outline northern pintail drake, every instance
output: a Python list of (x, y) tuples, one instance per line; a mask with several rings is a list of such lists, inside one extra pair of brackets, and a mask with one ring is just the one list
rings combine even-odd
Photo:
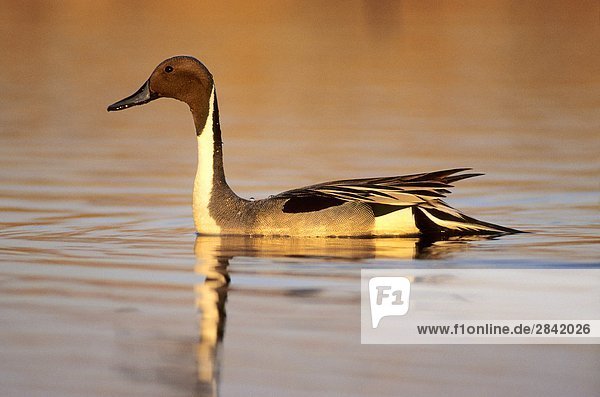
[(248, 200), (238, 197), (226, 182), (223, 163), (222, 139), (216, 91), (213, 76), (202, 62), (190, 56), (176, 56), (160, 63), (139, 90), (130, 96), (109, 106), (107, 111), (115, 111), (146, 103), (162, 97), (180, 100), (189, 105), (194, 121), (198, 144), (198, 163), (193, 192), (193, 215), (196, 229), (199, 234), (221, 235), (247, 235), (313, 237), (356, 237), (489, 234), (517, 233), (517, 230), (477, 220), (467, 216), (442, 201), (454, 182), (482, 174), (468, 173), (469, 168), (458, 168), (433, 172), (399, 176), (340, 180), (313, 185), (288, 191), (260, 200)]

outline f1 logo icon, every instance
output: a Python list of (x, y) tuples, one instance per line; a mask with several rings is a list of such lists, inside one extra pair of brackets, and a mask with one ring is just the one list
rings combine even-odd
[(409, 308), (410, 290), (410, 281), (405, 277), (374, 277), (369, 280), (369, 291), (372, 325), (373, 328), (377, 328), (382, 318), (388, 316), (401, 316), (406, 314)]

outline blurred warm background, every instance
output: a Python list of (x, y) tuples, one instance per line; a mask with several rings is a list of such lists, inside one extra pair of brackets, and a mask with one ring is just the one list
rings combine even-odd
[[(2, 56), (0, 124), (2, 138), (32, 136), (83, 151), (106, 140), (161, 139), (160, 150), (166, 145), (178, 153), (181, 163), (164, 162), (159, 167), (193, 175), (194, 151), (190, 119), (183, 104), (164, 101), (123, 114), (107, 115), (105, 106), (135, 91), (158, 62), (174, 54), (191, 54), (203, 60), (216, 77), (225, 136), (227, 169), (234, 185), (244, 193), (257, 194), (328, 178), (421, 171), (442, 167), (471, 166), (492, 175), (479, 183), (491, 183), (502, 173), (534, 172), (544, 180), (538, 188), (548, 190), (548, 176), (559, 170), (569, 177), (592, 177), (598, 151), (600, 76), (598, 69), (600, 59), (598, 2), (592, 1), (460, 2), (408, 1), (262, 1), (258, 2), (156, 1), (60, 1), (3, 1), (0, 19)], [(148, 162), (161, 161), (150, 144)], [(141, 173), (148, 165), (131, 164)]]

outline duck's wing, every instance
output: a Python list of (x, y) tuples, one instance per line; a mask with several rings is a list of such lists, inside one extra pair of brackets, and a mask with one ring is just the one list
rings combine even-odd
[(400, 176), (339, 180), (309, 186), (284, 192), (273, 198), (288, 198), (284, 206), (284, 212), (310, 212), (312, 207), (321, 209), (351, 201), (358, 201), (367, 203), (377, 207), (386, 206), (392, 206), (394, 210), (439, 200), (449, 194), (452, 182), (472, 177), (482, 175), (478, 173), (462, 173), (470, 168), (459, 168), (447, 170)]
[(284, 192), (272, 198), (285, 199), (283, 211), (287, 213), (303, 213), (317, 211), (351, 202), (364, 202), (372, 208), (375, 217), (385, 216), (399, 210), (411, 207), (416, 225), (423, 233), (471, 234), (476, 233), (490, 234), (499, 233), (516, 233), (516, 230), (477, 220), (467, 216), (445, 203), (442, 199), (449, 193), (453, 182), (472, 177), (484, 175), (480, 173), (467, 173), (471, 168), (457, 168), (446, 170), (400, 176), (342, 180), (323, 183)]

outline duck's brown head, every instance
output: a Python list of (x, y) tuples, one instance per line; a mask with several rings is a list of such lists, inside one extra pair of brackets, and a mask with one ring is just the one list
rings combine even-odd
[(185, 56), (176, 56), (161, 62), (154, 70), (149, 78), (138, 91), (128, 97), (108, 106), (107, 111), (116, 111), (143, 104), (162, 97), (177, 99), (188, 104), (195, 118), (203, 119), (208, 115), (209, 103), (214, 84), (212, 75), (202, 63), (193, 57)]

